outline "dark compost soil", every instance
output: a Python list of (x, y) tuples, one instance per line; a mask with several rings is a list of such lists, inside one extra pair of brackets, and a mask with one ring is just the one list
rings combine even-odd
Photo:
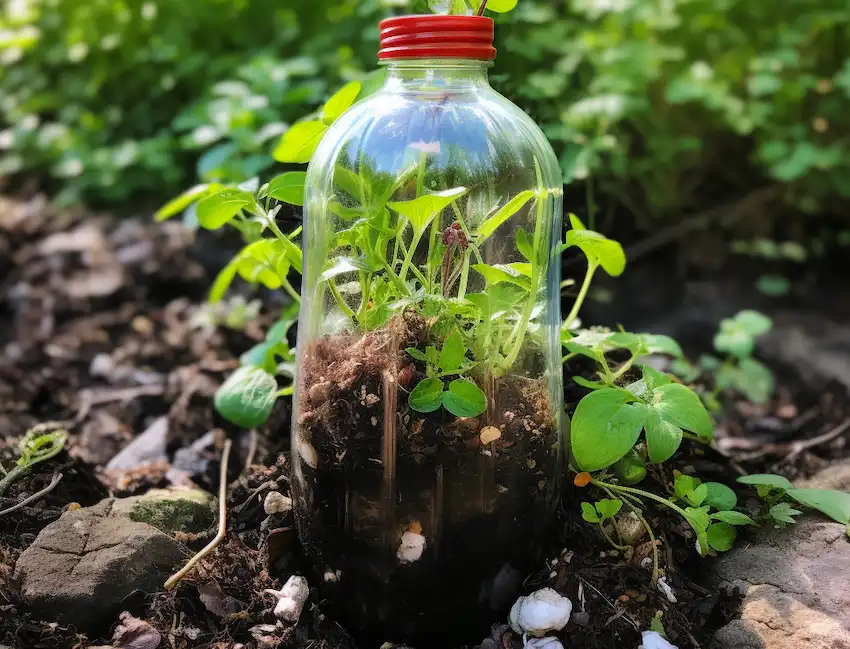
[[(318, 569), (313, 572), (331, 612), (359, 637), (376, 645), (391, 638), (427, 647), (440, 642), (449, 626), (456, 642), (476, 644), (485, 636), (493, 619), (505, 614), (517, 595), (524, 573), (542, 558), (541, 537), (551, 519), (559, 472), (557, 439), (547, 387), (541, 380), (511, 375), (479, 383), (487, 387), (489, 407), (480, 417), (456, 418), (441, 408), (427, 415), (408, 407), (407, 392), (426, 375), (403, 350), (431, 345), (423, 318), (409, 312), (391, 319), (386, 328), (365, 334), (325, 336), (308, 347), (300, 376), (298, 428), (302, 461), (296, 465), (294, 491), (302, 547)], [(424, 551), (406, 558), (400, 545), (405, 533), (426, 543)], [(500, 437), (482, 446), (480, 433), (487, 427), (498, 428)]]
[[(311, 597), (296, 627), (275, 626), (274, 603), (262, 590), (280, 587), (291, 574), (313, 574), (312, 547), (300, 547), (291, 514), (265, 516), (262, 503), (266, 492), (289, 490), (288, 402), (280, 401), (268, 426), (252, 435), (228, 428), (212, 411), (211, 396), (243, 351), (259, 340), (278, 307), (274, 304), (240, 331), (212, 325), (203, 304), (209, 280), (226, 256), (214, 252), (229, 248), (220, 241), (194, 242), (178, 223), (153, 225), (144, 220), (111, 220), (91, 214), (56, 212), (37, 196), (25, 201), (0, 201), (0, 459), (8, 468), (18, 438), (39, 421), (62, 421), (70, 434), (67, 452), (37, 468), (0, 497), (0, 511), (45, 487), (57, 470), (63, 480), (46, 496), (0, 519), (0, 645), (27, 649), (84, 647), (107, 643), (116, 620), (104, 619), (101, 628), (83, 630), (34, 618), (17, 598), (13, 575), (15, 560), (42, 529), (72, 504), (91, 505), (107, 494), (128, 495), (167, 485), (191, 482), (215, 492), (221, 441), (228, 434), (236, 441), (229, 466), (228, 537), (175, 592), (152, 594), (129, 610), (163, 634), (162, 648), (243, 647), (378, 648), (349, 633), (330, 614), (341, 602), (328, 599), (321, 582), (311, 577)], [(688, 525), (656, 508), (646, 513), (660, 540), (661, 562), (677, 603), (653, 587), (642, 561), (652, 549), (644, 542), (628, 558), (607, 546), (595, 530), (580, 519), (576, 500), (602, 496), (565, 485), (553, 525), (520, 577), (522, 591), (549, 585), (572, 598), (573, 618), (562, 634), (566, 645), (594, 649), (633, 649), (656, 611), (662, 611), (669, 636), (681, 649), (705, 646), (713, 631), (734, 615), (736, 604), (708, 587), (712, 561), (697, 557)], [(718, 428), (721, 446), (732, 460), (711, 449), (686, 445), (669, 465), (651, 472), (645, 487), (662, 492), (670, 488), (673, 468), (730, 483), (738, 470), (778, 470), (802, 477), (847, 454), (848, 433), (825, 435), (847, 420), (850, 405), (843, 385), (812, 388), (790, 367), (774, 366), (778, 381), (777, 398), (761, 409), (732, 399)], [(420, 649), (451, 649), (462, 645), (454, 626), (463, 627), (478, 600), (452, 599), (453, 589), (433, 594), (424, 588), (423, 606), (437, 597), (451, 603), (454, 619), (432, 627), (433, 642), (418, 645)], [(430, 463), (428, 438), (451, 430), (427, 417), (418, 437), (411, 435), (403, 455), (413, 468)], [(446, 547), (462, 547), (469, 527), (478, 527), (476, 500), (464, 492), (457, 500), (471, 507), (451, 506), (460, 519), (446, 539)], [(425, 486), (404, 497), (414, 513), (397, 516), (398, 526), (424, 525), (418, 498), (433, 488)], [(519, 649), (522, 639), (496, 626), (494, 640), (479, 639), (485, 648)], [(312, 438), (320, 465), (337, 451), (333, 436)], [(466, 444), (476, 438), (478, 425), (453, 432), (457, 448), (487, 458)], [(486, 551), (451, 565), (461, 584), (474, 562), (488, 560)], [(364, 398), (384, 388), (372, 378), (350, 389)], [(212, 531), (182, 540), (195, 551), (211, 539)], [(348, 598), (365, 598), (373, 584), (351, 585)], [(369, 432), (355, 426), (346, 433), (368, 446)], [(336, 502), (327, 492), (333, 484), (316, 483), (322, 503)], [(518, 463), (534, 452), (507, 450), (506, 459)], [(519, 396), (515, 408), (533, 412), (533, 399)], [(141, 444), (129, 459), (114, 460), (132, 442)], [(568, 409), (582, 394), (568, 381)], [(366, 503), (380, 502), (378, 482), (366, 494)], [(154, 434), (163, 421), (168, 425), (165, 438)], [(714, 278), (721, 293), (724, 279), (719, 273)], [(511, 481), (496, 474), (495, 484)]]

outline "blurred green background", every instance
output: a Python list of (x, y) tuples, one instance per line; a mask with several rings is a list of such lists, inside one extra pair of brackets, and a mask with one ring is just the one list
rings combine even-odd
[[(839, 213), (850, 195), (850, 3), (843, 0), (521, 0), (512, 13), (496, 17), (498, 57), (491, 78), (494, 86), (533, 116), (552, 140), (572, 196), (579, 196), (592, 216), (626, 210), (641, 229), (764, 187), (774, 187), (796, 213)], [(339, 85), (376, 68), (377, 22), (383, 16), (424, 11), (422, 0), (6, 0), (0, 12), (0, 176), (7, 192), (34, 178), (63, 204), (81, 203), (113, 209), (154, 207), (199, 179), (237, 181), (278, 171), (269, 153), (288, 125), (320, 104)]]

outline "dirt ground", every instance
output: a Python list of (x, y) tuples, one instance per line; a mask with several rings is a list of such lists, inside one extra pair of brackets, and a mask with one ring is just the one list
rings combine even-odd
[[(70, 504), (91, 505), (108, 495), (125, 496), (168, 485), (193, 483), (215, 493), (222, 442), (228, 436), (235, 442), (229, 468), (228, 537), (175, 592), (155, 594), (129, 611), (161, 632), (164, 647), (278, 647), (343, 648), (363, 646), (325, 614), (315, 590), (296, 628), (276, 629), (272, 600), (262, 590), (280, 587), (290, 575), (305, 569), (291, 517), (265, 515), (261, 497), (271, 489), (288, 491), (289, 403), (280, 401), (269, 425), (253, 434), (234, 429), (214, 414), (211, 398), (242, 352), (261, 339), (280, 304), (265, 299), (261, 310), (234, 329), (219, 325), (229, 314), (212, 311), (203, 303), (209, 282), (233, 242), (192, 235), (178, 223), (153, 224), (143, 219), (114, 220), (100, 215), (53, 210), (43, 197), (0, 201), (0, 458), (8, 468), (18, 438), (38, 422), (59, 421), (70, 433), (67, 451), (18, 482), (0, 497), (0, 511), (47, 486), (57, 470), (63, 480), (44, 497), (0, 519), (0, 645), (30, 649), (85, 647), (108, 643), (117, 619), (85, 635), (73, 627), (33, 618), (17, 601), (12, 576), (16, 559), (44, 526), (57, 519)], [(630, 560), (611, 550), (579, 516), (574, 487), (568, 487), (550, 535), (546, 561), (524, 579), (525, 590), (551, 585), (574, 602), (574, 617), (563, 633), (565, 645), (590, 649), (633, 649), (657, 611), (663, 611), (668, 633), (682, 649), (705, 646), (712, 633), (734, 615), (737, 603), (709, 588), (710, 561), (696, 557), (688, 525), (655, 509), (648, 516), (662, 543), (668, 582), (676, 593), (676, 604), (652, 586), (639, 561), (651, 548), (639, 546)], [(777, 365), (777, 397), (763, 408), (729, 397), (718, 427), (718, 446), (727, 454), (686, 444), (672, 462), (652, 470), (648, 487), (669, 490), (673, 468), (729, 483), (743, 471), (780, 472), (793, 478), (804, 477), (848, 455), (848, 431), (833, 433), (850, 418), (847, 388), (837, 382), (814, 388), (791, 367)], [(496, 628), (504, 649), (523, 646), (521, 638)], [(203, 546), (215, 531), (183, 540), (194, 550)], [(453, 649), (451, 629), (446, 629), (444, 648)], [(143, 438), (128, 459), (127, 445)]]

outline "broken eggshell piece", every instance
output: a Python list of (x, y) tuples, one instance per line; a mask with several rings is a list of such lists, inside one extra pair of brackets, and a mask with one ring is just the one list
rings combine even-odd
[(401, 542), (396, 555), (400, 563), (405, 564), (412, 563), (420, 559), (424, 551), (426, 544), (426, 540), (423, 535), (412, 531), (406, 531), (401, 538)]
[(512, 629), (517, 633), (535, 636), (542, 636), (550, 631), (563, 629), (568, 622), (571, 614), (572, 604), (568, 598), (561, 595), (551, 588), (543, 588), (528, 595), (519, 597), (511, 609), (509, 619)]
[(272, 594), (279, 599), (274, 610), (275, 616), (280, 620), (291, 623), (297, 623), (303, 608), (309, 596), (309, 589), (307, 581), (303, 576), (292, 575), (279, 592), (272, 589), (266, 589), (264, 593)]
[(678, 649), (678, 646), (673, 645), (657, 632), (653, 631), (644, 631), (642, 634), (642, 643), (637, 649)]

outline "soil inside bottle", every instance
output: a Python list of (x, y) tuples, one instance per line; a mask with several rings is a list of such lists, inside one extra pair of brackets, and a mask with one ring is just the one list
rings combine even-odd
[[(407, 393), (424, 375), (404, 350), (426, 344), (427, 329), (421, 316), (408, 312), (391, 319), (386, 328), (360, 335), (330, 335), (315, 341), (306, 353), (299, 380), (300, 415), (296, 427), (300, 460), (295, 459), (297, 517), (304, 550), (313, 562), (326, 607), (362, 642), (404, 641), (423, 644), (436, 641), (479, 642), (516, 596), (523, 569), (540, 554), (540, 540), (551, 513), (559, 449), (548, 386), (541, 380), (511, 374), (487, 380), (488, 411), (476, 418), (457, 418), (442, 409), (426, 415), (408, 407)], [(545, 374), (538, 368), (526, 368), (533, 377)]]

